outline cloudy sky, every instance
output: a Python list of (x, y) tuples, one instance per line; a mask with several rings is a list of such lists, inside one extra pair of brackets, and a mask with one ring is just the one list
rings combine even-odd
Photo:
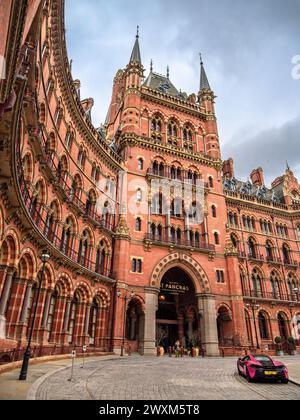
[(170, 78), (177, 88), (190, 93), (199, 91), (199, 51), (202, 53), (210, 83), (218, 97), (216, 106), (221, 140), (223, 159), (234, 157), (237, 177), (247, 178), (251, 170), (260, 166), (264, 167), (268, 184), (285, 170), (286, 159), (300, 181), (300, 78), (292, 77), (300, 73), (292, 62), (298, 58), (300, 64), (300, 0), (187, 0), (154, 0), (150, 1), (130, 0), (66, 0), (66, 22), (69, 58), (73, 60), (73, 77), (82, 80), (82, 97), (94, 97), (93, 123), (97, 126), (104, 122), (111, 96), (112, 81), (117, 70), (125, 67), (129, 60), (134, 41), (136, 26), (140, 25), (140, 41), (143, 64), (148, 74), (150, 59), (154, 60), (154, 70), (165, 75), (168, 64), (170, 68)]

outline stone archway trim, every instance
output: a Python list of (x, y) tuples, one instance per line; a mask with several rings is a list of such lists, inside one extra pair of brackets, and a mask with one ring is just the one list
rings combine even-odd
[(203, 269), (197, 261), (190, 256), (185, 254), (179, 253), (173, 253), (163, 258), (156, 266), (153, 271), (151, 278), (150, 286), (159, 290), (162, 279), (165, 273), (172, 268), (177, 267), (182, 269), (190, 275), (193, 282), (195, 286), (196, 294), (207, 294), (211, 293), (210, 283), (206, 274)]

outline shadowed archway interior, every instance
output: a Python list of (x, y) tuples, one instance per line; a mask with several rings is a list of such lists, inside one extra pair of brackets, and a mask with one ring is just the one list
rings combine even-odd
[(156, 337), (158, 345), (164, 347), (166, 351), (170, 345), (172, 348), (178, 338), (182, 346), (188, 348), (196, 345), (200, 345), (201, 337), (199, 326), (200, 325), (198, 316), (196, 292), (193, 282), (187, 273), (180, 268), (176, 267), (166, 272), (162, 279), (158, 302), (157, 321), (157, 332)]

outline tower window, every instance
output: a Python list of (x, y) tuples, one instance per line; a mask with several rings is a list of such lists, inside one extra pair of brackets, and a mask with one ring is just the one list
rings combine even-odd
[(216, 206), (213, 205), (212, 208), (212, 217), (215, 218), (217, 217), (217, 211)]
[(220, 237), (218, 233), (216, 231), (214, 234), (215, 245), (220, 245)]
[(139, 170), (143, 170), (144, 168), (144, 162), (142, 158), (138, 159), (138, 168)]
[(224, 272), (221, 270), (217, 270), (216, 273), (216, 279), (218, 284), (223, 284), (225, 283), (225, 279)]
[(135, 229), (137, 232), (141, 232), (142, 228), (142, 223), (141, 218), (137, 218), (135, 224)]
[(142, 272), (142, 260), (138, 258), (133, 258), (132, 261), (132, 272), (135, 273), (141, 274)]

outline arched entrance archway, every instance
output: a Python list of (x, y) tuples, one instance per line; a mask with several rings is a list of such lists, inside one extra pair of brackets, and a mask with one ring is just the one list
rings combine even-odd
[(166, 351), (169, 346), (173, 347), (178, 338), (183, 346), (189, 348), (193, 346), (199, 346), (201, 343), (201, 338), (199, 324), (198, 306), (195, 287), (189, 275), (181, 267), (174, 267), (167, 271), (162, 278), (160, 291), (158, 299), (158, 309), (156, 317), (156, 338), (158, 346), (163, 346)]
[(161, 291), (162, 281), (167, 273), (174, 268), (179, 269), (188, 276), (195, 290), (194, 295), (195, 309), (199, 322), (198, 331), (200, 328), (201, 334), (201, 340), (206, 352), (207, 356), (220, 356), (217, 327), (216, 300), (215, 296), (211, 292), (210, 283), (206, 274), (198, 262), (189, 255), (175, 252), (163, 258), (155, 267), (152, 273), (149, 287), (145, 289), (145, 317), (144, 344), (143, 353), (146, 355), (152, 355), (156, 354), (156, 332), (157, 312), (159, 308), (159, 295)]

